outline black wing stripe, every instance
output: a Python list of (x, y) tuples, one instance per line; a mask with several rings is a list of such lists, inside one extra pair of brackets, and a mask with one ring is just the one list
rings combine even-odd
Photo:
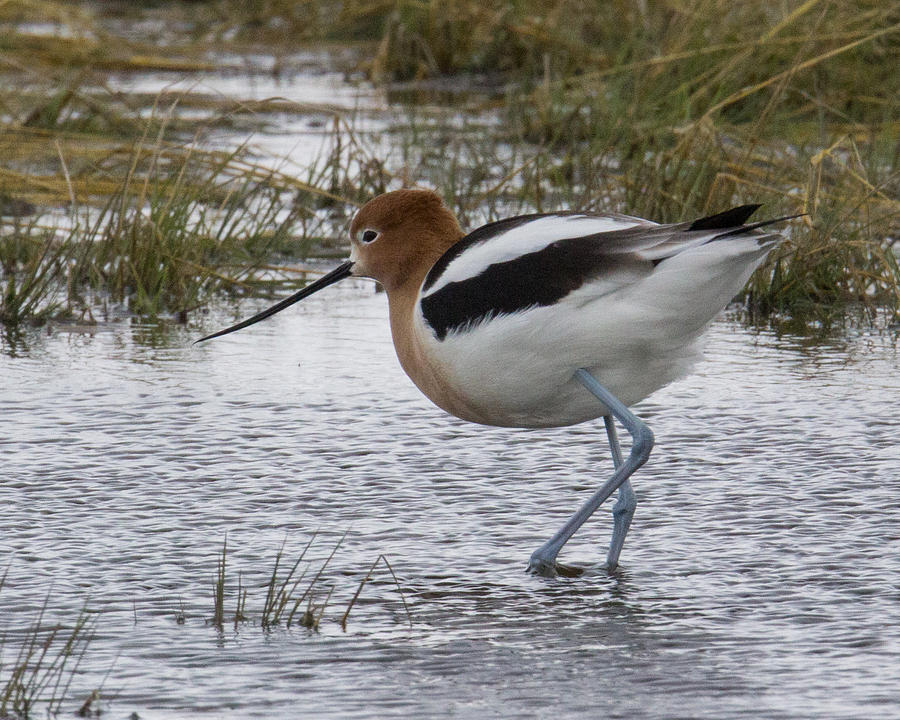
[(539, 250), (505, 262), (490, 265), (479, 275), (462, 281), (449, 283), (435, 292), (422, 298), (420, 305), (426, 322), (433, 330), (440, 341), (448, 334), (500, 314), (511, 314), (531, 307), (552, 305), (583, 285), (588, 279), (595, 276), (603, 261), (603, 256), (592, 237), (580, 237), (557, 241)]

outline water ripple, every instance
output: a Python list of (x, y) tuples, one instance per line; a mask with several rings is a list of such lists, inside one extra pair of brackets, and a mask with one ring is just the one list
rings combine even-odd
[[(528, 556), (612, 469), (601, 427), (594, 423), (560, 430), (522, 431), (477, 427), (447, 417), (421, 397), (396, 365), (382, 297), (351, 282), (244, 332), (196, 348), (189, 343), (200, 331), (173, 331), (167, 344), (141, 345), (139, 327), (123, 324), (87, 335), (52, 333), (20, 358), (0, 357), (0, 449), (5, 471), (0, 488), (0, 551), (11, 568), (0, 595), (6, 632), (27, 628), (51, 591), (50, 615), (70, 622), (86, 601), (101, 617), (76, 685), (87, 693), (109, 669), (117, 716), (135, 710), (143, 717), (294, 717), (306, 711), (322, 718), (457, 717), (661, 718), (898, 716), (900, 593), (900, 437), (898, 353), (893, 339), (862, 334), (821, 342), (758, 332), (723, 319), (712, 328), (707, 356), (692, 376), (659, 392), (636, 408), (657, 433), (658, 447), (634, 480), (640, 503), (616, 577), (597, 570), (577, 579), (542, 580), (523, 573)], [(267, 632), (252, 623), (218, 632), (209, 624), (216, 559), (227, 530), (231, 567), (258, 596), (283, 542), (287, 563), (318, 530), (309, 565), (314, 572), (349, 529), (322, 582), (335, 588), (319, 634), (297, 627)], [(566, 558), (589, 565), (601, 562), (611, 526), (608, 506), (566, 547)], [(368, 567), (383, 552), (397, 572), (414, 622), (410, 629), (393, 580), (381, 569), (362, 594), (343, 633), (338, 622)], [(228, 611), (233, 607), (236, 576), (230, 576)]]

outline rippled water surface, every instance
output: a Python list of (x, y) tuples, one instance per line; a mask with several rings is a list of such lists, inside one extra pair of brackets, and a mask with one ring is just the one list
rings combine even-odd
[[(71, 685), (76, 698), (103, 682), (107, 717), (290, 717), (821, 718), (900, 717), (900, 378), (896, 338), (863, 333), (818, 342), (751, 330), (724, 319), (711, 329), (708, 356), (694, 375), (657, 393), (636, 408), (656, 432), (658, 447), (633, 481), (640, 502), (616, 577), (597, 570), (577, 579), (538, 579), (523, 572), (529, 556), (612, 470), (601, 422), (549, 431), (491, 429), (463, 423), (430, 406), (399, 370), (390, 342), (385, 299), (365, 284), (348, 283), (328, 290), (252, 329), (196, 347), (201, 328), (162, 330), (122, 322), (91, 328), (54, 328), (0, 358), (0, 554), (10, 571), (0, 595), (6, 659), (50, 592), (48, 620), (71, 623), (85, 603), (98, 613), (97, 632)], [(346, 531), (346, 538), (316, 585), (316, 605), (334, 587), (318, 633), (299, 627), (259, 627), (265, 584), (283, 541), (285, 565), (296, 559), (317, 529), (301, 591)], [(210, 624), (216, 559), (228, 532), (226, 619), (232, 619), (239, 573), (248, 593), (248, 622), (218, 631)], [(611, 527), (609, 502), (565, 549), (565, 561), (600, 563)], [(339, 620), (369, 566), (382, 553), (391, 561), (409, 606), (410, 624), (391, 576), (379, 565), (342, 631)], [(233, 319), (224, 312), (205, 321), (209, 331)]]

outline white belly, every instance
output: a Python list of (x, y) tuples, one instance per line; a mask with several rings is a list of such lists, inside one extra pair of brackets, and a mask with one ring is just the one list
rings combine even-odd
[(536, 308), (513, 315), (497, 317), (464, 332), (452, 334), (439, 342), (422, 322), (417, 322), (417, 337), (425, 356), (449, 393), (439, 400), (432, 397), (442, 408), (464, 419), (484, 424), (512, 427), (546, 427), (570, 425), (609, 414), (607, 408), (574, 377), (575, 370), (585, 368), (626, 405), (631, 405), (688, 372), (700, 354), (696, 333), (675, 338), (643, 323), (630, 323), (618, 315), (613, 322), (591, 313), (574, 315), (583, 321), (575, 324), (562, 306)]

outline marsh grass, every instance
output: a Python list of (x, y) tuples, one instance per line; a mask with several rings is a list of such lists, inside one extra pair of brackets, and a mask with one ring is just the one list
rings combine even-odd
[[(746, 306), (757, 314), (786, 313), (821, 319), (851, 306), (899, 308), (900, 280), (895, 245), (900, 229), (898, 82), (895, 70), (900, 17), (891, 3), (801, 0), (785, 5), (705, 0), (690, 5), (569, 0), (500, 2), (349, 0), (337, 9), (319, 0), (221, 0), (126, 11), (158, 21), (161, 29), (140, 42), (112, 31), (93, 5), (24, 0), (0, 4), (0, 21), (8, 31), (0, 43), (0, 73), (29, 80), (0, 89), (0, 196), (10, 198), (2, 207), (66, 205), (71, 220), (5, 218), (0, 225), (4, 325), (93, 312), (99, 303), (123, 303), (132, 313), (181, 320), (218, 295), (273, 294), (298, 282), (285, 265), (309, 254), (340, 254), (340, 233), (354, 206), (385, 190), (418, 183), (436, 188), (454, 207), (466, 228), (506, 214), (562, 208), (625, 212), (667, 223), (707, 214), (741, 202), (763, 202), (759, 217), (806, 214), (786, 228), (787, 241), (755, 275), (745, 293)], [(261, 165), (244, 149), (225, 154), (206, 149), (196, 120), (179, 109), (205, 113), (202, 127), (263, 127), (265, 116), (311, 110), (276, 98), (255, 104), (191, 93), (149, 97), (110, 92), (103, 81), (110, 69), (208, 72), (210, 52), (226, 38), (233, 48), (265, 48), (277, 58), (294, 50), (298, 41), (352, 43), (369, 78), (382, 83), (406, 82), (405, 100), (385, 131), (369, 134), (356, 129), (352, 114), (316, 107), (330, 119), (330, 144), (297, 178)], [(451, 78), (446, 95), (429, 91), (434, 78)], [(171, 19), (180, 17), (189, 32), (172, 32)], [(60, 32), (35, 32), (34, 22), (54, 25)], [(167, 42), (167, 57), (159, 59), (155, 40)]]
[[(296, 283), (303, 273), (280, 263), (307, 255), (312, 245), (328, 235), (327, 219), (310, 199), (322, 195), (315, 188), (247, 160), (245, 152), (215, 153), (187, 147), (176, 153), (159, 141), (134, 147), (126, 175), (99, 207), (72, 208), (67, 220), (34, 218), (0, 222), (0, 318), (7, 326), (27, 321), (39, 324), (63, 308), (66, 316), (83, 315), (99, 304), (124, 303), (132, 313), (146, 317), (173, 316), (183, 323), (188, 314), (219, 294), (243, 295), (264, 294)], [(85, 194), (70, 187), (73, 200)]]
[[(434, 28), (483, 24), (491, 33), (514, 27), (521, 43), (533, 38), (544, 55), (491, 65), (505, 77), (506, 91), (497, 113), (502, 122), (492, 131), (473, 126), (442, 142), (447, 130), (416, 121), (413, 170), (455, 200), (460, 217), (477, 221), (516, 212), (568, 209), (615, 210), (668, 223), (698, 217), (739, 203), (763, 202), (759, 217), (806, 214), (783, 229), (788, 240), (755, 275), (744, 297), (754, 314), (787, 313), (818, 320), (839, 315), (849, 307), (900, 308), (900, 280), (895, 247), (900, 230), (900, 176), (895, 165), (900, 152), (895, 42), (900, 35), (900, 16), (887, 4), (809, 1), (778, 9), (758, 3), (706, 0), (687, 8), (616, 2), (596, 6), (561, 0), (537, 14), (533, 3), (498, 4), (468, 3), (400, 3), (391, 20), (420, 49), (415, 52), (386, 34), (382, 42), (392, 63), (417, 65), (416, 77), (451, 72), (485, 70), (466, 45), (483, 30), (437, 32)], [(443, 66), (415, 59), (425, 46), (429, 57), (468, 58)], [(386, 67), (381, 74), (404, 78), (408, 72)], [(565, 43), (552, 40), (562, 29), (570, 34)]]
[[(333, 233), (320, 199), (344, 202), (327, 189), (307, 184), (254, 157), (247, 146), (226, 152), (211, 150), (202, 138), (210, 129), (228, 127), (239, 117), (248, 119), (247, 130), (258, 129), (269, 114), (309, 110), (278, 99), (249, 103), (186, 92), (147, 96), (111, 91), (104, 82), (110, 69), (206, 71), (223, 69), (204, 63), (177, 63), (169, 58), (204, 56), (210, 49), (183, 37), (163, 61), (150, 55), (151, 46), (108, 31), (87, 5), (36, 0), (0, 3), (0, 149), (0, 321), (5, 337), (25, 324), (39, 325), (51, 319), (105, 318), (109, 304), (122, 306), (129, 312), (149, 319), (168, 318), (186, 322), (191, 312), (218, 295), (261, 295), (297, 285), (306, 274), (290, 266)], [(203, 119), (186, 119), (179, 104)]]
[[(141, 180), (130, 173), (118, 194), (113, 195), (89, 226), (76, 229), (82, 251), (71, 271), (71, 285), (107, 291), (113, 301), (128, 302), (132, 313), (154, 317), (169, 311), (182, 319), (211, 295), (221, 290), (239, 294), (260, 281), (260, 265), (291, 233), (299, 208), (284, 208), (280, 191), (271, 185), (272, 174), (258, 178), (227, 174), (234, 155), (206, 159), (195, 166), (190, 155), (186, 155), (177, 169), (153, 175), (152, 167), (161, 160), (156, 148), (150, 152), (151, 172)], [(135, 166), (142, 158), (140, 148), (134, 155)]]
[[(267, 295), (302, 282), (305, 268), (296, 269), (297, 260), (326, 245), (343, 219), (334, 209), (349, 204), (342, 191), (353, 191), (349, 174), (336, 165), (353, 150), (339, 146), (307, 167), (308, 182), (280, 170), (278, 165), (255, 157), (247, 145), (228, 151), (211, 150), (202, 138), (210, 129), (228, 127), (237, 116), (249, 118), (248, 130), (261, 127), (267, 116), (278, 113), (331, 113), (330, 108), (303, 106), (276, 98), (249, 103), (231, 98), (213, 98), (189, 92), (140, 97), (106, 90), (98, 66), (61, 74), (28, 67), (29, 83), (0, 85), (0, 156), (0, 321), (7, 336), (23, 324), (39, 325), (51, 319), (106, 317), (109, 304), (123, 305), (129, 313), (152, 319), (171, 318), (184, 323), (192, 312), (219, 295)], [(56, 3), (37, 3), (30, 7), (32, 16), (44, 10), (71, 32), (82, 32), (91, 15), (81, 14), (77, 25)], [(205, 113), (201, 122), (183, 120), (182, 108)], [(0, 57), (10, 63), (17, 44)], [(376, 173), (369, 160), (359, 172)]]
[(40, 324), (55, 313), (62, 304), (59, 289), (64, 280), (67, 264), (73, 249), (66, 244), (58, 242), (53, 232), (42, 229), (34, 221), (28, 221), (23, 224), (16, 222), (11, 234), (0, 237), (0, 311), (0, 324), (6, 327), (15, 326), (27, 319), (34, 324)]
[[(336, 588), (335, 582), (324, 580), (325, 573), (346, 538), (346, 531), (338, 540), (324, 559), (316, 561), (306, 559), (318, 535), (314, 532), (301, 552), (288, 567), (284, 562), (286, 539), (279, 548), (267, 580), (261, 587), (266, 590), (258, 612), (247, 611), (248, 590), (242, 584), (242, 573), (238, 573), (235, 610), (232, 620), (235, 631), (243, 624), (257, 622), (265, 632), (280, 627), (288, 629), (295, 625), (318, 631)], [(223, 542), (222, 552), (217, 559), (217, 571), (213, 586), (213, 615), (209, 623), (222, 630), (226, 621), (226, 600), (229, 576), (227, 570), (227, 537)], [(367, 572), (342, 616), (340, 623), (345, 631), (350, 610), (356, 603), (365, 584), (372, 579), (374, 570), (381, 562), (387, 567), (399, 593), (408, 621), (412, 624), (411, 616), (399, 580), (384, 555), (380, 555)]]
[[(55, 715), (61, 712), (64, 702), (71, 701), (70, 691), (72, 682), (75, 677), (96, 629), (96, 617), (83, 609), (71, 626), (45, 624), (45, 617), (50, 597), (48, 593), (36, 619), (32, 625), (21, 633), (5, 629), (0, 637), (0, 717), (15, 717), (24, 719), (46, 715)], [(102, 689), (98, 687), (81, 707), (90, 709), (91, 704), (99, 701)], [(7, 657), (7, 650), (15, 643), (19, 646), (11, 648), (12, 652)], [(0, 591), (6, 576), (0, 582)]]
[[(0, 7), (0, 65), (25, 72), (81, 69), (126, 70), (198, 71), (216, 69), (200, 58), (197, 48), (185, 43), (166, 43), (166, 53), (160, 53), (157, 42), (139, 40), (133, 35), (128, 37), (110, 32), (104, 25), (97, 22), (96, 8), (87, 3), (69, 2), (58, 0), (5, 0)], [(111, 14), (115, 14), (115, 8), (110, 8)]]

